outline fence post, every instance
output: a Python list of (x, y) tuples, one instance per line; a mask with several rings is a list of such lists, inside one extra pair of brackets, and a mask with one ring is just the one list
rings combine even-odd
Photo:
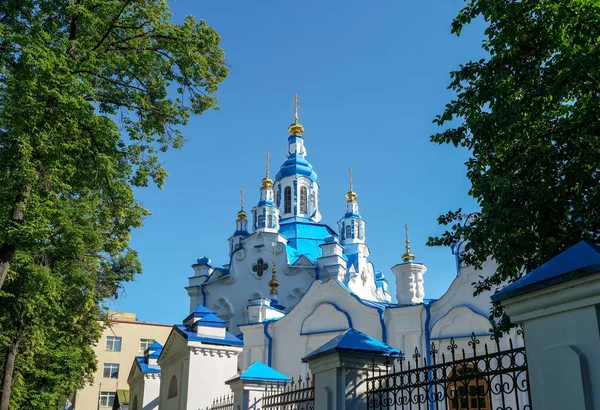
[(247, 369), (226, 382), (233, 392), (234, 398), (233, 410), (257, 410), (263, 408), (262, 399), (265, 393), (266, 389), (270, 389), (275, 385), (281, 384), (290, 381), (290, 378), (280, 373), (260, 362), (255, 362)]
[(355, 329), (349, 329), (344, 332), (303, 358), (302, 361), (308, 364), (314, 377), (315, 410), (364, 410), (367, 406), (367, 390), (366, 379), (373, 368), (385, 364), (388, 356), (399, 356), (399, 351)]
[(491, 297), (493, 301), (502, 305), (513, 323), (521, 324), (523, 328), (529, 373), (532, 409), (556, 410), (573, 409), (600, 410), (600, 334), (600, 252), (596, 247), (585, 242), (581, 242)]

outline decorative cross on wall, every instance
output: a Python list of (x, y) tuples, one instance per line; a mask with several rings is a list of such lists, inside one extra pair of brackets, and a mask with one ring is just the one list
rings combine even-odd
[(259, 258), (256, 263), (252, 266), (252, 270), (258, 277), (262, 277), (264, 273), (268, 268), (268, 264), (264, 262), (263, 258)]

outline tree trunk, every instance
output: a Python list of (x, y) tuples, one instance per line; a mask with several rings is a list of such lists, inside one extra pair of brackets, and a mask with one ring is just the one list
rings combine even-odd
[(13, 381), (13, 377), (15, 365), (15, 361), (21, 341), (23, 337), (21, 333), (13, 342), (8, 349), (4, 366), (0, 400), (0, 410), (9, 410), (9, 405), (10, 397)]
[[(0, 289), (1, 289), (6, 278), (16, 250), (15, 244), (5, 243), (0, 248)], [(27, 184), (19, 195), (15, 199), (12, 215), (11, 219), (13, 223), (22, 224), (24, 220), (24, 211), (31, 193), (31, 185)]]

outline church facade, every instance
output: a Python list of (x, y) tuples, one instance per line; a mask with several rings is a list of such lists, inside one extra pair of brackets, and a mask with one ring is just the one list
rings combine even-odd
[[(290, 126), (286, 158), (272, 180), (268, 164), (260, 189), (260, 198), (249, 214), (244, 210), (244, 196), (234, 231), (229, 240), (229, 264), (214, 267), (208, 257), (201, 257), (192, 267), (194, 272), (186, 289), (190, 298), (190, 314), (181, 325), (175, 326), (157, 362), (160, 367), (167, 366), (170, 373), (161, 377), (161, 395), (169, 391), (194, 392), (197, 396), (185, 400), (198, 408), (210, 406), (211, 392), (223, 390), (215, 387), (202, 394), (202, 385), (225, 386), (226, 380), (260, 362), (286, 376), (305, 374), (309, 369), (302, 359), (346, 330), (354, 329), (401, 352), (429, 352), (432, 341), (440, 352), (445, 351), (451, 339), (459, 346), (466, 346), (472, 333), (479, 336), (488, 335), (491, 327), (488, 317), (490, 306), (490, 292), (474, 296), (472, 283), (494, 272), (494, 261), (489, 261), (481, 271), (459, 265), (458, 258), (465, 244), (459, 244), (453, 248), (457, 261), (457, 276), (445, 294), (437, 300), (425, 298), (425, 264), (416, 262), (410, 250), (407, 229), (405, 253), (388, 275), (396, 284), (395, 298), (389, 293), (386, 275), (375, 270), (370, 260), (366, 224), (359, 210), (358, 194), (353, 189), (351, 176), (344, 211), (335, 229), (320, 222), (318, 177), (307, 157), (303, 126), (299, 123), (296, 105), (296, 117)], [(218, 353), (232, 374), (215, 376), (193, 388), (186, 383), (206, 377), (206, 364), (191, 365), (199, 351), (205, 357), (214, 350)], [(184, 384), (175, 387), (166, 385), (176, 379)], [(219, 366), (212, 352), (210, 366)]]
[[(229, 240), (230, 263), (221, 267), (212, 266), (205, 256), (193, 264), (194, 274), (189, 280), (190, 311), (201, 305), (208, 307), (227, 323), (228, 331), (244, 339), (244, 348), (240, 363), (242, 369), (259, 360), (288, 375), (302, 372), (300, 359), (344, 330), (354, 328), (402, 351), (410, 351), (417, 347), (423, 352), (432, 340), (456, 339), (472, 334), (488, 334), (491, 326), (487, 317), (490, 306), (490, 294), (484, 293), (474, 297), (472, 284), (481, 275), (493, 272), (493, 262), (489, 262), (481, 271), (459, 266), (456, 278), (444, 296), (437, 300), (426, 299), (424, 282), (426, 265), (415, 262), (409, 248), (408, 235), (406, 252), (391, 272), (396, 283), (396, 303), (389, 294), (386, 275), (376, 271), (369, 259), (366, 224), (360, 213), (358, 198), (350, 179), (350, 189), (346, 195), (345, 210), (335, 229), (320, 222), (318, 177), (308, 158), (301, 124), (296, 113), (294, 122), (290, 125), (286, 157), (272, 181), (268, 168), (260, 188), (260, 200), (251, 210), (251, 221), (243, 208), (238, 212), (235, 230)], [(462, 248), (459, 244), (454, 250), (457, 257)]]

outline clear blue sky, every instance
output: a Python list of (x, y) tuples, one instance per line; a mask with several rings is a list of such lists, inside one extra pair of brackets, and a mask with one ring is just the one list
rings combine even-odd
[(427, 237), (442, 232), (435, 218), (451, 209), (476, 210), (476, 203), (469, 196), (464, 164), (468, 151), (431, 143), (428, 137), (439, 129), (431, 122), (453, 95), (448, 89), (449, 72), (468, 60), (482, 58), (483, 22), (476, 22), (458, 38), (450, 33), (450, 22), (465, 2), (458, 0), (389, 0), (221, 1), (171, 0), (174, 21), (180, 22), (187, 13), (203, 19), (220, 33), (231, 73), (218, 91), (220, 109), (192, 119), (184, 131), (188, 141), (181, 150), (170, 152), (163, 159), (170, 176), (163, 191), (151, 187), (137, 191), (138, 198), (152, 212), (141, 229), (134, 231), (132, 244), (139, 252), (145, 273), (126, 286), (123, 296), (110, 308), (137, 313), (140, 320), (163, 323), (180, 322), (188, 313), (187, 279), (192, 273), (191, 264), (203, 254), (216, 264), (228, 263), (228, 238), (234, 231), (241, 187), (247, 191), (247, 210), (256, 203), (264, 167), (264, 154), (270, 151), (275, 169), (284, 161), (287, 142), (287, 127), (293, 118), (292, 94), (298, 93), (308, 157), (319, 176), (322, 220), (337, 230), (337, 221), (344, 213), (344, 195), (348, 188), (348, 168), (353, 167), (361, 212), (367, 223), (367, 240), (376, 269), (383, 271), (395, 293), (391, 267), (399, 262), (404, 249), (404, 222), (410, 225), (412, 250), (428, 268), (425, 278), (426, 297), (440, 298), (456, 275), (454, 260), (448, 248), (426, 248)]

